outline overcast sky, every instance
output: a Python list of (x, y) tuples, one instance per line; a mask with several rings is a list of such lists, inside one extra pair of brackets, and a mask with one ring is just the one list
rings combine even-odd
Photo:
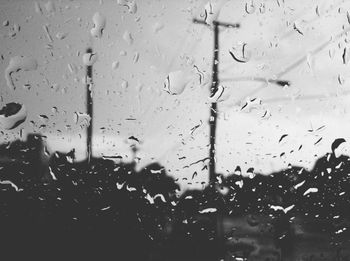
[[(48, 136), (48, 144), (51, 150), (68, 150), (74, 147), (81, 159), (85, 153), (85, 85), (84, 81), (85, 67), (82, 57), (87, 47), (92, 47), (98, 58), (94, 65), (94, 150), (96, 155), (122, 155), (126, 161), (131, 158), (128, 137), (133, 136), (140, 140), (139, 149), (140, 167), (154, 160), (159, 161), (176, 177), (191, 177), (196, 170), (198, 174), (193, 183), (208, 179), (203, 162), (185, 167), (208, 156), (208, 132), (209, 98), (213, 44), (211, 27), (192, 23), (192, 17), (203, 19), (208, 2), (191, 0), (79, 1), (9, 1), (0, 1), (0, 33), (1, 53), (0, 68), (3, 73), (0, 82), (1, 107), (10, 102), (16, 102), (26, 105), (27, 120), (13, 130), (4, 130), (1, 141), (16, 139), (20, 132), (40, 132)], [(217, 169), (223, 173), (231, 173), (238, 164), (244, 172), (251, 167), (264, 174), (287, 167), (289, 163), (310, 168), (318, 157), (330, 151), (330, 145), (335, 138), (348, 138), (350, 131), (349, 68), (350, 50), (348, 32), (350, 16), (348, 12), (350, 5), (348, 1), (325, 0), (313, 1), (294, 0), (260, 1), (212, 1), (213, 10), (219, 21), (242, 24), (239, 29), (220, 29), (220, 48), (219, 77), (224, 88), (224, 101), (218, 103), (219, 111), (217, 153)], [(11, 75), (16, 89), (8, 87), (5, 75), (11, 59), (17, 56), (33, 57), (39, 65), (35, 70), (15, 72)], [(181, 71), (181, 80), (188, 84), (181, 94), (172, 95), (164, 90), (164, 82), (168, 74)], [(100, 38), (91, 32), (95, 13), (106, 22)], [(272, 83), (266, 83), (260, 78), (289, 80), (292, 85), (283, 88)], [(233, 60), (230, 51), (242, 61)], [(259, 81), (241, 81), (253, 77)], [(76, 113), (82, 116), (76, 122)], [(344, 153), (348, 153), (348, 148), (344, 145)], [(289, 134), (280, 142), (280, 137)], [(248, 102), (256, 98), (255, 103)]]

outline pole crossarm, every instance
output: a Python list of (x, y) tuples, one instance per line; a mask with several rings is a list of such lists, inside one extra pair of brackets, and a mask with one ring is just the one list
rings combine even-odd
[(235, 77), (229, 78), (229, 77), (227, 78), (223, 78), (219, 81), (222, 82), (241, 81), (250, 81), (265, 82), (275, 84), (282, 87), (289, 86), (291, 85), (291, 82), (287, 80), (275, 79), (260, 77)]
[[(213, 25), (215, 25), (228, 28), (240, 28), (240, 24), (238, 23), (230, 23), (215, 21), (213, 21)], [(201, 20), (194, 18), (193, 21), (193, 23), (206, 25), (207, 26), (211, 26), (211, 24), (206, 23), (205, 20)]]

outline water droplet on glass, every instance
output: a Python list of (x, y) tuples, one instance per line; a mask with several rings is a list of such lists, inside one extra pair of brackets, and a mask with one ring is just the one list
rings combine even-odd
[(49, 120), (48, 116), (44, 115), (40, 115), (38, 116), (42, 123), (46, 124), (46, 122), (47, 124)]
[(137, 5), (135, 1), (133, 0), (134, 1), (123, 0), (119, 0), (117, 1), (118, 5), (125, 6), (128, 8), (129, 13), (134, 14), (137, 12)]
[(132, 45), (133, 41), (133, 39), (131, 33), (129, 31), (125, 31), (123, 35), (123, 38), (125, 42), (129, 45)]
[(256, 9), (253, 1), (248, 2), (250, 3), (247, 2), (245, 5), (245, 10), (247, 14), (253, 14), (255, 12), (255, 8)]
[(114, 61), (112, 64), (112, 69), (114, 69), (114, 70), (118, 68), (119, 66), (119, 61)]
[(154, 33), (158, 33), (159, 31), (163, 29), (164, 25), (158, 22), (156, 22), (153, 26), (153, 31)]
[(71, 73), (73, 74), (77, 73), (78, 69), (74, 64), (69, 63), (68, 65), (67, 65), (70, 72)]
[(50, 42), (53, 42), (53, 39), (51, 35), (48, 27), (50, 25), (47, 24), (42, 26), (44, 27), (43, 28), (47, 38)]
[(305, 196), (306, 195), (310, 193), (314, 193), (318, 192), (318, 189), (316, 188), (310, 188), (306, 190), (303, 195)]
[(133, 62), (136, 63), (138, 62), (139, 58), (139, 53), (137, 52), (135, 52), (133, 58)]
[(121, 88), (124, 89), (126, 89), (128, 86), (128, 82), (125, 80), (123, 80), (121, 84)]
[(260, 13), (263, 14), (264, 14), (266, 10), (265, 3), (261, 3), (259, 9)]
[(91, 118), (87, 113), (79, 112), (74, 112), (73, 117), (73, 121), (74, 119), (75, 124), (79, 124), (83, 127), (85, 127), (89, 126), (91, 119)]
[(255, 98), (251, 99), (248, 97), (246, 101), (242, 107), (241, 106), (241, 111), (250, 112), (254, 109), (256, 109), (261, 106), (262, 102), (263, 101), (259, 98)]
[(62, 40), (66, 38), (67, 34), (68, 33), (63, 33), (59, 32), (56, 34), (56, 38), (60, 40)]
[(127, 4), (129, 11), (129, 13), (134, 14), (137, 12), (137, 5), (135, 1), (132, 1)]
[(27, 116), (27, 112), (25, 106), (18, 103), (16, 103), (12, 102), (5, 105), (0, 111), (0, 123), (1, 127), (7, 130), (10, 130), (15, 128), (25, 121), (25, 120)]
[(184, 90), (189, 81), (188, 77), (183, 71), (179, 70), (178, 71), (170, 72), (166, 78), (164, 82), (164, 90), (171, 94), (176, 95), (177, 95), (181, 94)]
[(235, 45), (229, 50), (229, 52), (232, 58), (236, 61), (240, 63), (244, 63), (248, 62), (251, 58), (252, 55), (247, 44), (248, 43), (239, 43)]
[(53, 2), (54, 1), (49, 1), (44, 5), (47, 12), (48, 13), (51, 15), (52, 14), (54, 14), (56, 9), (55, 10), (55, 6)]
[(343, 85), (345, 82), (345, 80), (343, 76), (339, 74), (337, 78), (338, 79), (338, 83), (341, 85)]
[(42, 10), (40, 4), (37, 2), (34, 3), (35, 7), (34, 5), (35, 9), (35, 12), (39, 14), (42, 14)]
[(53, 111), (51, 112), (55, 114), (58, 113), (58, 108), (56, 107), (52, 107), (51, 111)]
[(95, 13), (92, 19), (94, 24), (94, 25), (90, 32), (91, 32), (91, 35), (96, 38), (101, 38), (103, 33), (103, 31), (105, 28), (106, 22), (106, 18), (103, 16), (98, 12), (96, 13)]
[(25, 71), (32, 71), (37, 69), (38, 65), (37, 60), (33, 58), (24, 56), (16, 56), (11, 58), (8, 66), (5, 71), (5, 76), (8, 87), (9, 87), (14, 90), (16, 88), (13, 82), (12, 77), (12, 73), (20, 71), (20, 70)]
[(209, 98), (209, 102), (211, 102), (212, 103), (225, 101), (228, 97), (228, 96), (225, 91), (226, 87), (222, 85), (219, 85), (217, 89)]
[(96, 53), (85, 53), (82, 57), (83, 61), (83, 64), (86, 66), (90, 66), (94, 64), (98, 59), (98, 57)]
[(219, 14), (220, 8), (219, 6), (210, 2), (209, 2), (205, 5), (204, 10), (204, 14), (200, 15), (204, 18), (205, 24), (206, 22), (209, 26), (210, 25), (212, 24), (214, 20), (216, 20)]

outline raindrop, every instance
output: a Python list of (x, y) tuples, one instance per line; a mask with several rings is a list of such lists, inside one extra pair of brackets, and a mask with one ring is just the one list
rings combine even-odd
[(45, 7), (46, 11), (50, 14), (54, 14), (55, 12), (55, 6), (53, 2), (54, 1), (48, 1), (45, 5)]
[(70, 73), (74, 74), (77, 73), (78, 70), (77, 67), (73, 64), (70, 63), (67, 65), (70, 72)]
[(49, 167), (49, 171), (50, 175), (53, 180), (57, 180), (56, 176), (55, 175), (50, 166)]
[(46, 124), (49, 120), (48, 116), (44, 115), (40, 115), (38, 116), (39, 118), (42, 122), (43, 123), (45, 123)]
[(127, 4), (129, 11), (129, 13), (134, 14), (137, 12), (137, 5), (135, 1), (132, 1)]
[(306, 195), (310, 193), (314, 193), (318, 192), (318, 189), (316, 188), (310, 188), (306, 190), (303, 195), (305, 196)]
[(74, 119), (75, 124), (83, 124), (83, 126), (88, 126), (90, 124), (91, 118), (89, 115), (89, 114), (81, 112), (74, 112), (73, 117), (73, 121)]
[(305, 180), (295, 185), (294, 188), (297, 189), (303, 185), (306, 181)]
[(305, 35), (304, 34), (301, 29), (300, 26), (299, 22), (297, 20), (295, 23), (294, 21), (293, 28), (293, 29), (301, 35)]
[(250, 3), (246, 3), (245, 6), (245, 10), (247, 14), (253, 14), (255, 12), (255, 8), (256, 9), (253, 1), (250, 1)]
[(248, 62), (251, 58), (251, 51), (248, 50), (248, 46), (247, 43), (238, 43), (229, 50), (229, 52), (232, 58), (236, 61), (240, 63), (244, 63)]
[(255, 177), (254, 168), (252, 167), (248, 169), (247, 172), (248, 177), (252, 179), (253, 178)]
[(282, 206), (274, 205), (270, 205), (270, 208), (274, 210), (275, 211), (276, 211), (280, 210), (284, 212), (285, 214), (291, 210), (296, 206), (294, 205), (292, 205), (288, 207), (284, 208)]
[(42, 10), (40, 4), (37, 2), (35, 2), (35, 12), (39, 14), (42, 14)]
[(261, 3), (259, 9), (260, 13), (263, 14), (264, 14), (266, 10), (265, 3)]
[(350, 57), (349, 52), (349, 50), (346, 46), (343, 51), (342, 58), (343, 64), (348, 64), (350, 58), (349, 55)]
[(284, 134), (280, 137), (279, 142), (279, 143), (283, 140), (288, 136), (288, 134)]
[(343, 138), (339, 138), (335, 140), (334, 140), (331, 146), (331, 149), (334, 154), (337, 158), (342, 154), (342, 149), (341, 145), (347, 141)]
[(309, 52), (307, 55), (307, 58), (306, 59), (308, 67), (312, 70), (313, 68), (313, 58)]
[(217, 211), (217, 208), (208, 208), (204, 209), (198, 212), (201, 214), (208, 213), (212, 213)]
[(14, 188), (16, 192), (20, 192), (24, 190), (22, 188), (18, 188), (18, 186), (11, 181), (9, 180), (0, 180), (0, 184), (9, 185), (13, 188)]
[(137, 52), (135, 52), (133, 58), (133, 62), (136, 63), (138, 62), (139, 58), (139, 53)]
[(23, 86), (24, 89), (26, 90), (30, 90), (31, 89), (31, 85), (29, 83), (25, 83)]
[(96, 53), (85, 53), (82, 58), (83, 60), (84, 65), (86, 66), (90, 66), (92, 65), (97, 61), (98, 57)]
[(153, 32), (156, 33), (157, 33), (164, 28), (164, 25), (158, 22), (156, 22), (153, 26)]
[(37, 69), (38, 65), (37, 60), (33, 58), (24, 56), (16, 56), (11, 58), (8, 66), (5, 71), (5, 76), (7, 84), (11, 89), (15, 90), (16, 88), (13, 82), (11, 75), (13, 72), (17, 72), (21, 70), (26, 71), (32, 71)]
[(125, 42), (129, 45), (132, 45), (133, 43), (133, 39), (131, 33), (129, 31), (125, 31), (123, 35), (123, 38)]
[(241, 175), (241, 170), (240, 166), (236, 166), (234, 173), (236, 175)]
[(214, 6), (213, 3), (209, 2), (205, 5), (204, 10), (204, 15), (201, 16), (204, 16), (204, 21), (209, 25), (211, 25), (212, 24), (214, 20), (216, 20), (219, 14), (219, 8), (216, 7), (218, 6)]
[(119, 61), (114, 61), (112, 64), (112, 69), (114, 69), (114, 70), (118, 68), (119, 66)]
[(181, 94), (184, 90), (189, 81), (188, 77), (183, 71), (179, 70), (178, 71), (174, 71), (169, 73), (164, 83), (164, 90), (173, 95), (177, 95)]
[(55, 36), (57, 39), (62, 40), (66, 38), (67, 34), (68, 33), (64, 33), (58, 32)]
[(319, 144), (323, 138), (322, 137), (318, 139), (314, 144), (315, 145)]
[(337, 78), (339, 84), (342, 85), (345, 83), (345, 80), (343, 76), (339, 74)]
[(25, 106), (18, 103), (13, 103), (13, 102), (5, 105), (0, 111), (0, 124), (4, 129), (9, 130), (13, 129), (20, 125), (20, 124), (24, 122), (27, 116), (27, 112)]
[(263, 114), (262, 117), (264, 119), (269, 119), (272, 115), (270, 111), (271, 110), (266, 109)]
[(246, 102), (245, 103), (241, 108), (241, 111), (245, 111), (249, 112), (254, 109), (255, 109), (262, 104), (262, 102), (260, 98), (255, 98), (251, 99), (248, 97)]
[(58, 108), (56, 107), (52, 107), (51, 111), (53, 111), (51, 112), (55, 114), (58, 113)]
[(221, 85), (219, 85), (216, 91), (209, 97), (209, 101), (212, 103), (219, 102), (226, 100), (228, 97), (224, 95), (226, 87), (225, 87)]
[(121, 84), (121, 88), (124, 89), (126, 89), (128, 86), (128, 81), (124, 80), (123, 80)]
[(106, 18), (103, 16), (98, 12), (96, 13), (95, 13), (92, 19), (94, 24), (94, 27), (90, 30), (92, 36), (96, 38), (101, 38), (106, 24)]
[(48, 24), (44, 25), (43, 24), (43, 28), (47, 38), (50, 42), (53, 42), (53, 39), (50, 33), (48, 28)]
[(135, 88), (137, 92), (141, 92), (143, 88), (143, 84), (140, 82), (138, 82), (136, 86), (135, 87)]
[(320, 17), (320, 12), (318, 4), (315, 9), (315, 13), (318, 14), (316, 15)]

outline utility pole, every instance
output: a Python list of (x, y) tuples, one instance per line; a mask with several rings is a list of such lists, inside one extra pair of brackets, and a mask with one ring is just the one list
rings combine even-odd
[[(218, 89), (219, 83), (218, 71), (219, 59), (219, 27), (234, 28), (239, 28), (241, 24), (233, 24), (216, 21), (213, 21), (212, 25), (208, 24), (203, 20), (193, 19), (193, 23), (202, 24), (208, 26), (213, 26), (214, 36), (214, 48), (212, 70), (212, 83), (210, 89), (211, 95), (214, 95)], [(215, 164), (215, 150), (216, 136), (217, 114), (217, 105), (216, 101), (211, 103), (209, 123), (210, 127), (210, 138), (209, 161), (209, 180), (211, 184), (215, 182), (216, 169)]]
[[(86, 67), (86, 111), (90, 118), (90, 123), (87, 128), (87, 160), (89, 164), (91, 159), (92, 153), (92, 145), (93, 125), (93, 109), (92, 88), (93, 81), (92, 76), (92, 65), (88, 65)], [(87, 48), (86, 53), (88, 53), (92, 54), (92, 48)]]
[[(218, 90), (220, 80), (218, 75), (219, 57), (219, 27), (234, 28), (240, 28), (240, 23), (233, 24), (221, 22), (214, 20), (211, 25), (207, 23), (203, 20), (193, 19), (193, 23), (201, 24), (212, 27), (214, 32), (214, 48), (212, 70), (212, 83), (210, 89), (210, 93), (212, 97)], [(215, 184), (216, 182), (216, 162), (215, 158), (216, 150), (215, 146), (216, 142), (217, 111), (217, 104), (215, 100), (210, 106), (210, 116), (209, 120), (210, 130), (210, 139), (209, 162), (209, 184), (212, 189), (216, 190)], [(225, 251), (224, 247), (225, 243), (224, 234), (223, 219), (223, 215), (222, 211), (218, 208), (216, 213), (212, 217), (216, 227), (216, 243), (217, 259), (222, 260), (223, 255)], [(290, 82), (286, 80), (274, 79), (263, 78), (259, 77), (242, 77), (237, 79), (233, 78), (229, 79), (225, 79), (225, 81), (230, 80), (235, 80), (260, 81), (275, 84), (282, 87), (286, 86), (290, 86)]]
[[(216, 151), (215, 147), (216, 141), (217, 110), (217, 104), (215, 101), (210, 104), (210, 116), (209, 120), (210, 130), (210, 138), (209, 161), (209, 184), (215, 189), (214, 185), (216, 180), (216, 164), (215, 155)], [(214, 20), (212, 24), (214, 33), (214, 48), (212, 70), (212, 83), (210, 89), (211, 97), (217, 92), (219, 84), (218, 70), (219, 62), (219, 27), (234, 28), (238, 28), (241, 26), (238, 24), (232, 24), (219, 22)], [(223, 220), (223, 216), (220, 209), (219, 208), (215, 214), (212, 217), (216, 227), (216, 256), (220, 261), (224, 252), (224, 237)], [(207, 25), (208, 26), (212, 26), (201, 20), (193, 19), (194, 23)]]

